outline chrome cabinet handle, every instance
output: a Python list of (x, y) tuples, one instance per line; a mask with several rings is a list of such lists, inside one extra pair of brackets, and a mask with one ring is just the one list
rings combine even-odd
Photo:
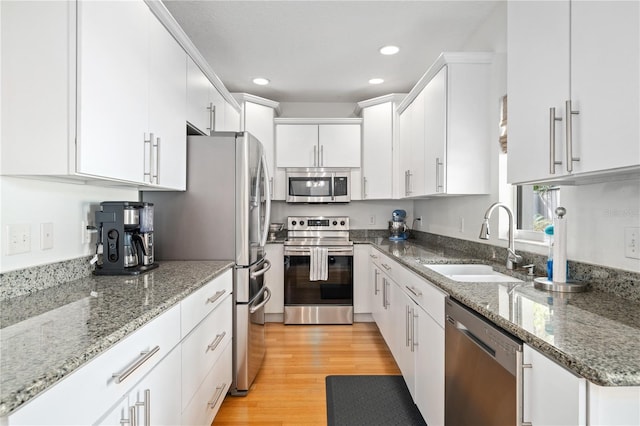
[(384, 264), (381, 264), (382, 266), (385, 270), (390, 271), (392, 268), (386, 264), (382, 263)]
[[(146, 389), (144, 392), (144, 401), (142, 402), (136, 402), (135, 405), (136, 407), (140, 406), (144, 407), (144, 425), (147, 426), (151, 426), (150, 415), (151, 417), (150, 404), (150, 389)], [(137, 416), (137, 411), (136, 413), (136, 418)]]
[(378, 269), (375, 269), (374, 272), (374, 295), (376, 295), (379, 293), (378, 282), (378, 277), (379, 273), (380, 273)]
[(556, 143), (555, 144), (556, 121), (562, 121), (562, 117), (556, 117), (556, 108), (551, 106), (549, 114), (549, 141), (550, 153), (549, 160), (550, 174), (555, 174), (555, 166), (563, 163), (560, 161), (556, 161), (555, 157)]
[(154, 142), (152, 146), (152, 154), (153, 162), (151, 163), (154, 167), (154, 171), (152, 175), (152, 183), (159, 184), (159, 167), (160, 137), (157, 137)]
[(386, 278), (383, 277), (383, 285), (382, 292), (383, 290), (382, 301), (382, 305), (385, 310), (387, 307), (387, 300), (386, 302), (387, 295)]
[(408, 290), (417, 297), (422, 297), (422, 293), (420, 290), (416, 290), (416, 288), (412, 286), (413, 287), (405, 286), (407, 290)]
[(208, 129), (210, 134), (215, 131), (215, 104), (214, 106), (211, 102), (207, 108), (209, 112), (209, 128), (208, 126), (207, 131)]
[(139, 358), (134, 361), (134, 362), (121, 373), (113, 373), (112, 376), (117, 384), (121, 383), (125, 380), (137, 369), (147, 361), (160, 350), (160, 346), (157, 346), (149, 351), (145, 351), (141, 352)]
[(390, 282), (389, 281), (385, 279), (385, 283), (384, 281), (385, 287), (385, 309), (386, 309), (390, 306), (389, 297)]
[(415, 352), (415, 347), (419, 346), (417, 340), (416, 342), (415, 324), (416, 320), (419, 316), (420, 315), (416, 313), (416, 309), (412, 308), (411, 329), (412, 343), (411, 348), (411, 352)]
[(269, 180), (270, 190), (271, 198), (273, 198), (274, 190), (274, 178), (272, 177), (271, 176)]
[[(149, 133), (149, 140), (145, 137), (144, 141), (145, 149), (145, 153), (143, 157), (143, 177), (144, 175), (143, 181), (150, 183), (152, 183), (152, 175), (153, 149), (152, 144), (155, 138), (153, 133)], [(147, 157), (148, 159), (148, 165), (147, 162)]]
[(315, 144), (313, 147), (313, 156), (314, 154), (313, 165), (314, 167), (318, 166), (317, 153), (317, 147)]
[(324, 160), (323, 145), (320, 145), (320, 166), (324, 166)]
[(443, 185), (440, 181), (440, 167), (443, 166), (443, 162), (441, 162), (439, 157), (438, 156), (435, 160), (436, 165), (435, 169), (436, 171), (436, 192), (441, 192), (440, 189), (442, 189)]
[(572, 132), (572, 115), (578, 115), (579, 111), (572, 110), (572, 100), (567, 100), (565, 104), (567, 120), (565, 129), (566, 131), (566, 168), (567, 172), (573, 172), (573, 162), (581, 161), (579, 157), (573, 157)]
[(365, 177), (363, 177), (363, 198), (367, 198), (367, 190), (366, 192), (367, 186), (367, 178)]
[(131, 426), (135, 426), (137, 425), (137, 421), (136, 416), (137, 418), (136, 407), (134, 406), (130, 406), (129, 409), (129, 419), (121, 419), (120, 422), (121, 425), (125, 425), (127, 424)]
[(216, 388), (214, 395), (210, 401), (207, 404), (210, 409), (214, 409), (219, 399), (222, 395), (223, 391), (227, 384), (223, 383), (217, 387)]
[(413, 175), (409, 169), (407, 172), (408, 181), (407, 190), (407, 195), (411, 195), (412, 191), (412, 177)]
[(225, 289), (217, 291), (213, 296), (212, 296), (206, 299), (206, 304), (210, 303), (214, 303), (221, 297), (226, 293), (226, 289)]
[(211, 350), (211, 351), (215, 351), (217, 347), (222, 341), (226, 335), (226, 332), (222, 332), (221, 334), (216, 335), (216, 337), (212, 343), (207, 346), (207, 350), (204, 352), (206, 353)]
[(379, 257), (373, 254), (370, 254), (369, 256), (374, 259), (376, 259)]
[(410, 347), (411, 342), (410, 333), (410, 325), (409, 325), (411, 313), (410, 315), (410, 306), (406, 304), (405, 321), (405, 345), (406, 347)]

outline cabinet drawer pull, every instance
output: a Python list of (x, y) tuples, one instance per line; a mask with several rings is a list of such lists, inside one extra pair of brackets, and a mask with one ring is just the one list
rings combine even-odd
[(135, 361), (121, 373), (117, 373), (111, 374), (117, 384), (121, 383), (125, 380), (137, 369), (154, 355), (160, 350), (160, 346), (157, 346), (149, 351), (145, 351), (141, 352), (139, 358)]
[(440, 180), (440, 167), (443, 166), (443, 162), (441, 162), (439, 157), (438, 156), (435, 160), (436, 183), (436, 192), (441, 192), (441, 189), (443, 189), (443, 185)]
[(404, 286), (408, 289), (406, 290), (408, 290), (417, 297), (422, 297), (422, 292), (420, 291), (415, 289), (415, 287)]
[(209, 130), (209, 134), (210, 134), (215, 131), (215, 106), (211, 102), (207, 108), (209, 112), (209, 127), (206, 129)]
[(214, 295), (208, 298), (207, 297), (206, 303), (215, 303), (222, 295), (226, 293), (226, 289), (218, 291), (214, 294)]
[(217, 387), (216, 386), (216, 391), (214, 394), (213, 398), (208, 402), (208, 406), (210, 409), (214, 409), (218, 401), (222, 395), (223, 391), (227, 384), (223, 383), (222, 384)]
[(384, 264), (381, 264), (382, 266), (385, 270), (390, 271), (392, 268), (386, 264), (382, 263)]
[(222, 332), (221, 334), (216, 335), (216, 337), (212, 343), (207, 346), (207, 351), (206, 349), (205, 353), (209, 351), (209, 350), (214, 351), (217, 347), (222, 341), (226, 335), (226, 332)]
[(149, 133), (149, 140), (145, 136), (144, 143), (145, 149), (145, 153), (143, 157), (143, 174), (144, 178), (143, 179), (145, 182), (152, 183), (152, 173), (153, 149), (153, 142), (155, 138), (153, 133)]
[(159, 163), (160, 141), (160, 137), (157, 137), (152, 145), (152, 149), (153, 159), (152, 165), (154, 169), (152, 176), (152, 183), (159, 185)]

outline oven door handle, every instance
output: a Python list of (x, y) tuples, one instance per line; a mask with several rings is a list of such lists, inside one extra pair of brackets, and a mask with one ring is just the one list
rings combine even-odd
[[(311, 256), (311, 247), (301, 247), (297, 248), (291, 247), (285, 247), (284, 254), (286, 256)], [(353, 256), (353, 247), (346, 248), (342, 248), (330, 247), (328, 250), (328, 256)]]
[(271, 293), (270, 289), (266, 286), (264, 286), (260, 291), (256, 299), (259, 299), (261, 296), (265, 296), (262, 302), (261, 302), (257, 305), (250, 307), (249, 312), (251, 314), (253, 314), (265, 305), (271, 298), (272, 293)]
[(250, 277), (253, 279), (265, 274), (271, 267), (271, 262), (267, 259), (265, 259), (263, 267), (259, 270), (252, 273), (251, 273)]

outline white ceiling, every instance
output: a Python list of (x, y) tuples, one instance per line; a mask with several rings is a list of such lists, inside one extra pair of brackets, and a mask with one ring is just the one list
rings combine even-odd
[[(498, 1), (421, 0), (371, 1), (313, 1), (309, 0), (289, 1), (264, 0), (250, 1), (209, 0), (205, 1), (163, 0), (165, 5), (231, 92), (245, 92), (281, 102), (355, 102), (390, 93), (408, 92), (442, 51), (459, 51), (478, 27), (490, 14)], [(384, 57), (377, 50), (386, 43), (400, 46), (400, 54)], [(251, 79), (259, 76), (271, 79), (270, 86), (256, 86)], [(385, 78), (385, 83), (374, 86), (367, 81), (374, 77)]]

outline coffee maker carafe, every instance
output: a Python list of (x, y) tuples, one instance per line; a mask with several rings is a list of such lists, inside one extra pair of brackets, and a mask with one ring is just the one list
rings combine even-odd
[(392, 219), (389, 223), (389, 228), (390, 234), (389, 239), (392, 241), (402, 241), (407, 239), (408, 237), (406, 232), (408, 229), (406, 225), (406, 211), (399, 209), (393, 211), (392, 215)]
[(153, 204), (144, 202), (110, 201), (100, 203), (101, 210), (96, 212), (95, 217), (99, 232), (99, 238), (98, 245), (102, 245), (102, 262), (96, 265), (95, 275), (136, 275), (152, 269), (158, 266), (154, 261), (153, 234)]

